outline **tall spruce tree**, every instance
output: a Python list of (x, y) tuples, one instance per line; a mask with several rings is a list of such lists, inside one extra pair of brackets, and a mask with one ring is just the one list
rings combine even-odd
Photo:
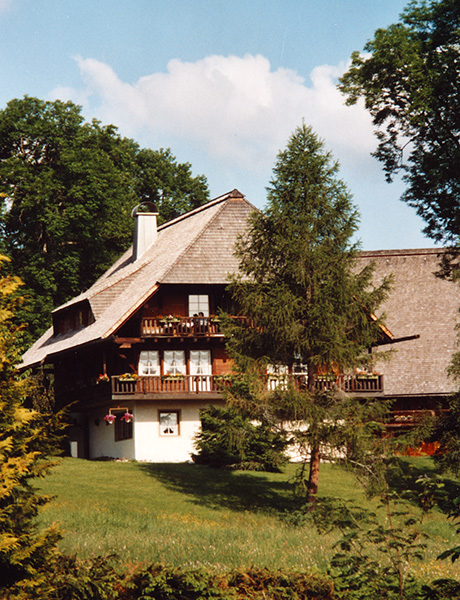
[(307, 376), (307, 387), (303, 390), (280, 386), (263, 400), (274, 407), (279, 417), (294, 422), (305, 422), (307, 426), (298, 428), (296, 438), (308, 453), (309, 471), (306, 500), (314, 505), (318, 488), (320, 460), (334, 433), (333, 414), (342, 409), (342, 416), (334, 421), (343, 420), (343, 410), (349, 410), (349, 401), (332, 394), (318, 391), (316, 382), (323, 373), (345, 372), (359, 363), (378, 336), (378, 323), (369, 318), (386, 296), (390, 283), (387, 279), (377, 289), (371, 285), (372, 266), (356, 271), (357, 244), (352, 239), (358, 227), (358, 215), (346, 185), (337, 177), (338, 167), (312, 130), (303, 124), (292, 134), (286, 149), (279, 154), (274, 170), (274, 177), (268, 190), (268, 202), (266, 210), (252, 214), (247, 235), (238, 242), (237, 252), (240, 262), (239, 274), (230, 281), (233, 297), (241, 312), (252, 320), (252, 326), (229, 325), (229, 350), (241, 372), (255, 371), (263, 377), (268, 365), (281, 365), (291, 373), (296, 362), (302, 364)]

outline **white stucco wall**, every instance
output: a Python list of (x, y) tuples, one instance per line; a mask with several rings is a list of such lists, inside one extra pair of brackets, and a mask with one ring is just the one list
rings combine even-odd
[(103, 417), (108, 413), (108, 409), (99, 409), (91, 413), (89, 417), (89, 458), (94, 459), (103, 457), (107, 457), (121, 459), (135, 459), (134, 442), (134, 438), (129, 440), (115, 441), (114, 425), (107, 425)]
[[(89, 458), (94, 459), (103, 457), (154, 462), (185, 462), (191, 460), (191, 455), (195, 450), (193, 440), (201, 425), (199, 414), (200, 409), (205, 407), (208, 403), (201, 401), (146, 401), (130, 403), (129, 410), (134, 414), (133, 429), (133, 438), (129, 440), (115, 441), (114, 425), (106, 425), (104, 417), (108, 410), (103, 408), (91, 412), (89, 416)], [(159, 413), (178, 410), (179, 418), (179, 430), (178, 435), (160, 435)]]
[[(155, 462), (183, 462), (191, 460), (191, 455), (194, 451), (193, 439), (200, 428), (199, 410), (207, 405), (201, 401), (171, 402), (147, 402), (137, 403), (135, 410), (135, 425), (134, 430), (135, 456), (137, 460)], [(179, 411), (179, 435), (160, 435), (159, 411)]]

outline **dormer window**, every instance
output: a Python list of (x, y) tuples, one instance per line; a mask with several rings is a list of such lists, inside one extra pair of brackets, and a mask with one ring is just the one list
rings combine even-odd
[(81, 329), (89, 325), (94, 322), (94, 317), (90, 305), (86, 300), (75, 305), (68, 307), (57, 312), (53, 316), (53, 321), (54, 335), (63, 334)]

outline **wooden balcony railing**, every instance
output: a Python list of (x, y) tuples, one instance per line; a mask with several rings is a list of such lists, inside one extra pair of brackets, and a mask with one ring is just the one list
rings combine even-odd
[[(191, 317), (143, 317), (141, 324), (141, 335), (144, 337), (199, 337), (222, 336), (220, 325), (220, 320), (216, 317)], [(235, 319), (250, 322), (246, 317), (232, 317)]]
[(183, 376), (142, 376), (132, 380), (118, 377), (112, 377), (112, 392), (117, 395), (122, 394), (147, 394), (170, 393), (191, 393), (218, 392), (221, 388), (218, 378), (211, 375), (185, 375)]
[[(376, 394), (383, 393), (383, 375), (362, 376), (350, 375), (340, 375), (336, 376), (319, 376), (314, 383), (317, 390), (330, 390), (337, 388), (347, 393), (370, 394)], [(279, 386), (287, 386), (288, 381), (292, 380), (296, 389), (307, 389), (307, 375), (297, 374), (293, 375), (269, 376), (267, 381), (268, 389), (273, 390)]]
[[(220, 392), (223, 386), (230, 384), (222, 376), (206, 375), (185, 375), (181, 376), (142, 376), (131, 379), (116, 376), (112, 377), (112, 394), (146, 394), (169, 393), (193, 393)], [(375, 395), (383, 392), (383, 376), (379, 375), (372, 378), (362, 378), (350, 375), (342, 375), (334, 379), (328, 378), (319, 378), (316, 382), (316, 390), (328, 390), (336, 387), (347, 393), (356, 394), (368, 394)], [(273, 390), (280, 386), (287, 386), (290, 379), (298, 389), (306, 389), (307, 385), (306, 375), (276, 376), (267, 377), (267, 386), (269, 390)]]
[(209, 317), (181, 317), (169, 319), (154, 317), (146, 317), (142, 319), (141, 332), (141, 336), (168, 337), (197, 337), (218, 336), (222, 335), (220, 331), (220, 324), (217, 319)]

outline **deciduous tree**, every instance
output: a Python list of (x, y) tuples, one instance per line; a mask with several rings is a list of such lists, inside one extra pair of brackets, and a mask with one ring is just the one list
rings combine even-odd
[[(242, 313), (252, 320), (252, 327), (229, 326), (229, 349), (239, 368), (244, 372), (255, 371), (264, 377), (268, 365), (277, 366), (292, 373), (295, 363), (299, 364), (307, 375), (305, 391), (280, 384), (265, 400), (275, 406), (281, 419), (304, 423), (308, 426), (297, 429), (296, 440), (309, 455), (309, 478), (307, 486), (307, 500), (313, 503), (318, 489), (319, 465), (334, 432), (332, 417), (343, 404), (335, 394), (320, 392), (316, 385), (322, 374), (343, 372), (355, 366), (377, 337), (377, 322), (368, 319), (386, 295), (389, 283), (385, 281), (378, 289), (371, 286), (372, 266), (356, 271), (357, 244), (352, 241), (358, 225), (358, 216), (347, 187), (337, 176), (338, 166), (310, 128), (303, 125), (294, 132), (285, 150), (279, 153), (265, 209), (252, 215), (247, 235), (240, 240), (237, 249), (240, 265), (239, 274), (230, 282), (233, 296)], [(342, 416), (333, 421), (338, 424)]]
[(134, 141), (120, 136), (113, 125), (104, 126), (94, 120), (90, 123), (84, 122), (80, 107), (70, 102), (46, 102), (36, 98), (27, 97), (10, 101), (0, 113), (0, 197), (2, 201), (0, 214), (3, 251), (11, 257), (13, 272), (23, 279), (28, 300), (20, 319), (28, 323), (31, 340), (49, 326), (51, 310), (89, 287), (131, 243), (133, 224), (131, 217), (132, 208), (142, 200), (152, 199), (158, 202), (159, 208), (167, 219), (206, 201), (208, 196), (205, 177), (192, 177), (189, 164), (179, 164), (169, 150), (141, 150)]
[(425, 233), (435, 240), (458, 245), (460, 225), (460, 3), (456, 0), (411, 1), (402, 13), (400, 22), (378, 30), (364, 48), (364, 54), (354, 51), (350, 68), (341, 79), (340, 89), (347, 95), (347, 104), (354, 104), (362, 97), (373, 119), (379, 144), (374, 156), (381, 161), (389, 182), (397, 173), (402, 172), (407, 186), (401, 198), (415, 209), (426, 222)]

